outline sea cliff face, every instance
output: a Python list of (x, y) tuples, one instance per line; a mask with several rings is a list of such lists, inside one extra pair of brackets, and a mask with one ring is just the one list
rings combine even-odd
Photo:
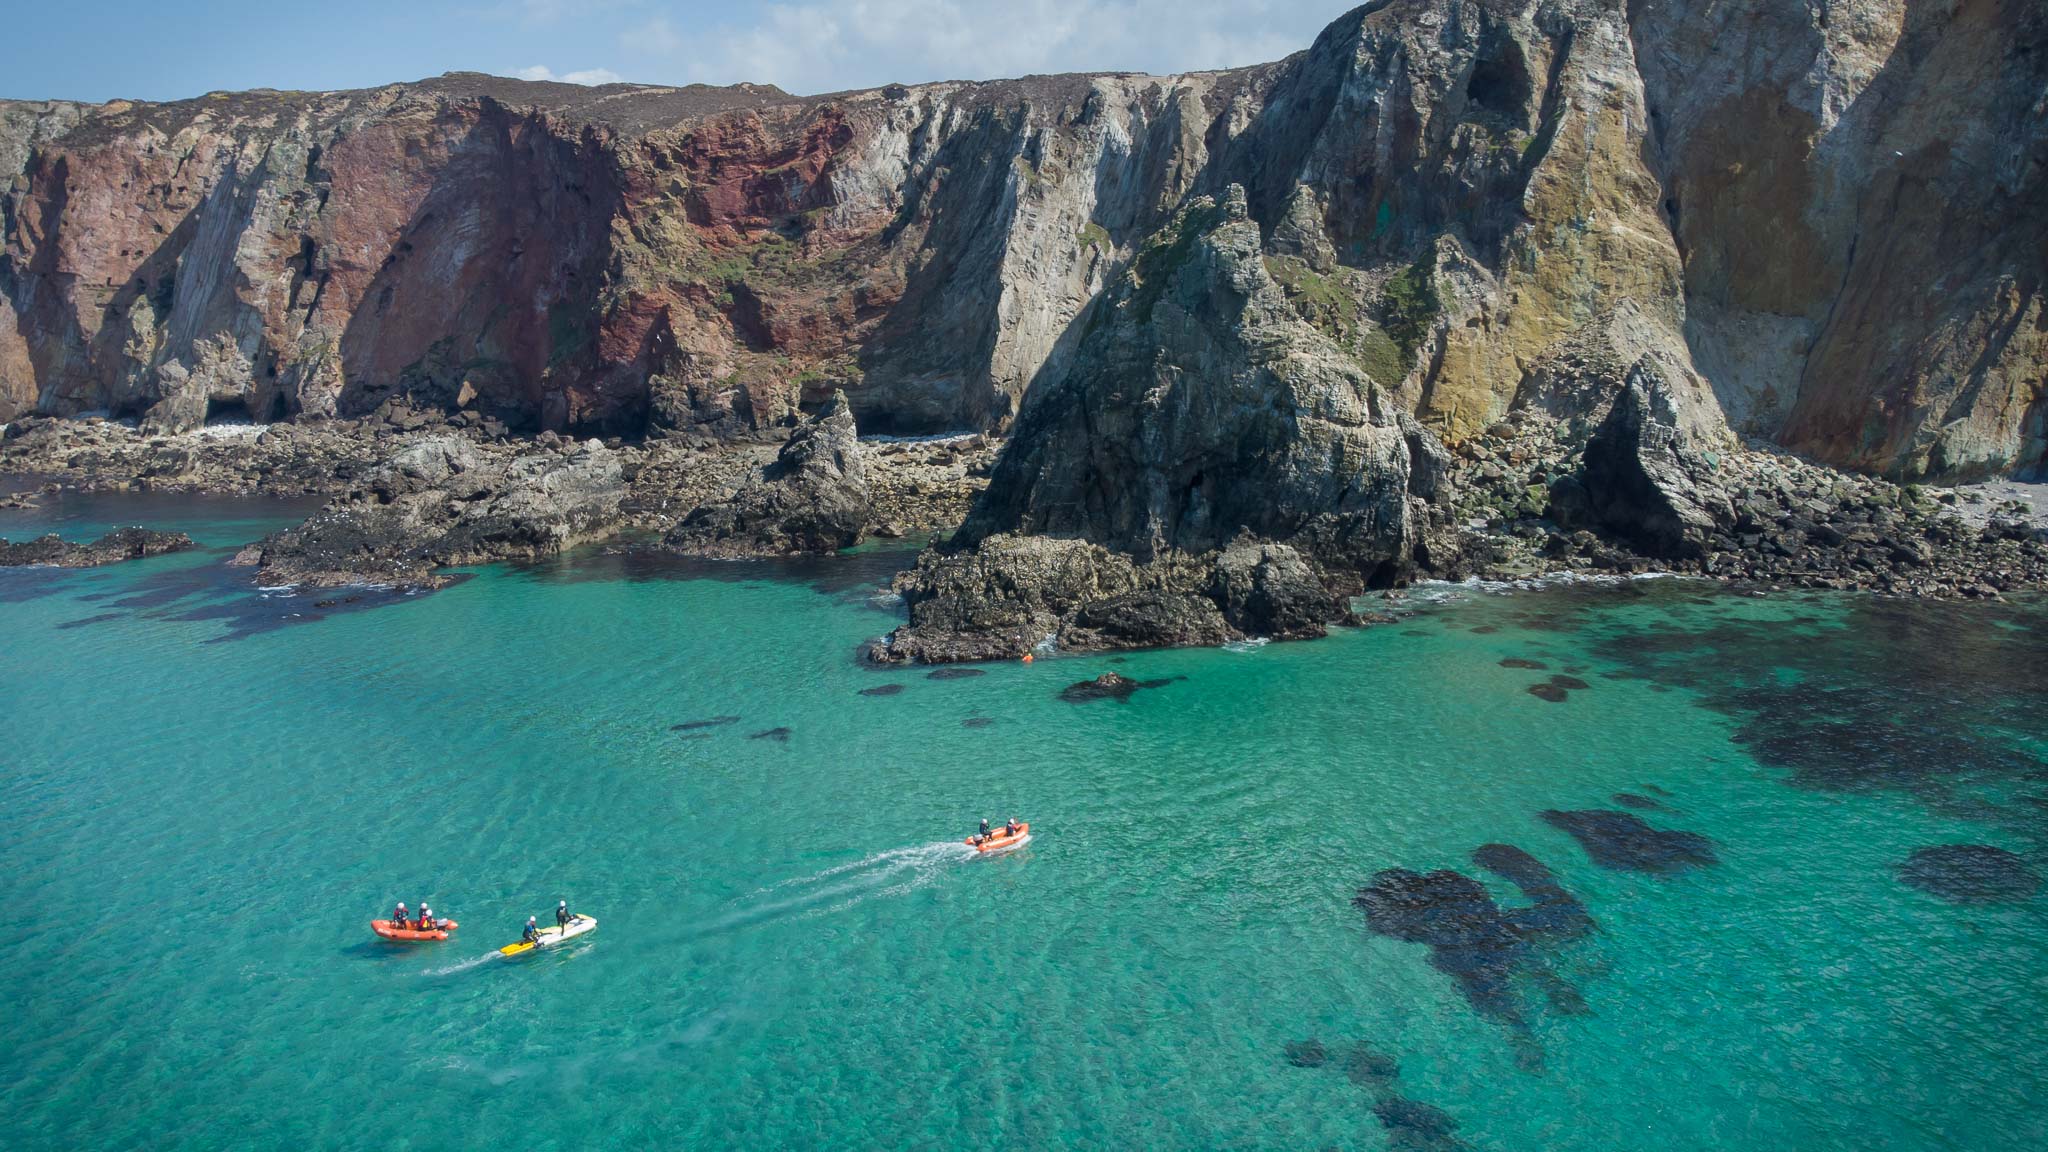
[(864, 431), (1005, 429), (1032, 389), (1064, 378), (1094, 303), (1191, 198), (1243, 186), (1249, 216), (1273, 244), (1281, 285), (1398, 406), (1458, 442), (1521, 404), (1572, 406), (1574, 357), (1651, 358), (1686, 407), (1834, 464), (1909, 478), (2032, 469), (2041, 464), (2048, 124), (2048, 15), (2021, 0), (1941, 4), (1748, 0), (1704, 7), (1656, 0), (1384, 0), (1344, 15), (1309, 50), (1274, 65), (1169, 78), (1121, 74), (901, 87), (799, 99), (770, 88), (576, 87), (464, 75), (358, 92), (217, 94), (173, 104), (0, 104), (5, 244), (0, 273), (0, 414), (110, 412), (176, 431), (228, 412), (264, 420), (363, 415), (390, 401), (490, 417), (515, 430), (721, 438), (790, 423), (840, 389)]

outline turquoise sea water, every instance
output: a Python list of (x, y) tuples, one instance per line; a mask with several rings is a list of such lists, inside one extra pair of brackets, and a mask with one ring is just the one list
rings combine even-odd
[[(0, 893), (18, 917), (0, 950), (12, 1011), (0, 1072), (9, 1148), (937, 1147), (996, 1140), (1014, 1147), (1629, 1149), (2031, 1149), (2048, 1146), (2048, 895), (1956, 903), (1902, 883), (1899, 865), (1924, 846), (1988, 844), (2048, 870), (2047, 668), (2038, 611), (1729, 595), (1680, 582), (1416, 596), (1404, 621), (1303, 644), (1046, 660), (955, 680), (860, 668), (852, 653), (895, 618), (873, 594), (888, 556), (792, 567), (668, 564), (607, 554), (478, 575), (432, 596), (331, 604), (255, 592), (214, 550), (82, 573), (0, 572)], [(179, 528), (222, 550), (295, 518), (275, 505), (105, 502), (0, 515), (11, 538), (50, 523), (79, 538), (121, 519)], [(1481, 898), (1403, 904), (1436, 948), (1371, 921), (1354, 898), (1388, 869), (1451, 870), (1485, 887)], [(1473, 860), (1483, 844), (1514, 845), (1548, 868), (1568, 916), (1532, 927), (1518, 886)], [(571, 947), (513, 962), (491, 954), (563, 897), (602, 925)], [(448, 943), (396, 947), (373, 940), (365, 923), (403, 898), (462, 922)], [(982, 860), (955, 844), (980, 816), (1033, 822), (1028, 848)], [(1627, 812), (1604, 864), (1546, 810)], [(1120, 702), (1063, 703), (1060, 688), (1109, 670), (1163, 683)], [(1526, 690), (1557, 674), (1585, 682), (1554, 703)]]

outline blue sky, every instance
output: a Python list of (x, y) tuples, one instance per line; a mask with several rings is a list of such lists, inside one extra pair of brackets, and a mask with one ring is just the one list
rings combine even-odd
[(596, 82), (618, 79), (663, 84), (765, 81), (802, 94), (935, 79), (982, 79), (1039, 72), (1117, 69), (1162, 72), (1222, 67), (1276, 59), (1308, 45), (1318, 30), (1358, 0), (791, 0), (763, 3), (686, 0), (336, 0), (310, 4), (285, 0), (73, 0), (9, 5), (0, 40), (0, 97), (163, 100), (249, 87), (320, 89), (363, 87), (463, 70)]

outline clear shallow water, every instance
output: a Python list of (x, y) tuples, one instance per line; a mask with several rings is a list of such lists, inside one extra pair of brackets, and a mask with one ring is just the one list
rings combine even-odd
[[(2046, 896), (1959, 905), (1902, 884), (1899, 863), (1930, 844), (1992, 844), (2043, 867), (2041, 638), (2029, 610), (1873, 607), (1869, 601), (1724, 597), (1673, 581), (1418, 603), (1414, 618), (1309, 644), (1039, 661), (954, 681), (857, 667), (854, 646), (893, 623), (871, 595), (887, 556), (784, 569), (597, 556), (529, 569), (489, 569), (448, 591), (354, 612), (253, 595), (208, 552), (77, 574), (0, 572), (0, 895), (37, 915), (0, 945), (14, 1013), (0, 1076), (12, 1147), (936, 1146), (989, 1137), (1022, 1146), (1579, 1149), (1705, 1147), (2026, 1149), (2048, 1145)], [(1472, 859), (1483, 844), (1512, 844), (1538, 859), (1594, 926), (1500, 952), (1444, 950), (1374, 932), (1352, 898), (1384, 869), (1453, 870), (1483, 884), (1498, 907), (1423, 910), (1459, 941), (1530, 901)], [(1613, 810), (1708, 838), (1715, 861), (1662, 874), (1605, 867), (1543, 811)], [(60, 515), (67, 535), (139, 518), (225, 549), (290, 518), (276, 507), (197, 505), (123, 517), (119, 504), (0, 514), (9, 536)], [(484, 958), (562, 896), (603, 924), (577, 946), (514, 963)], [(464, 925), (449, 943), (398, 948), (371, 940), (364, 920), (422, 897)], [(1033, 844), (980, 861), (950, 844), (980, 816), (1032, 820)], [(1109, 670), (1171, 682), (1119, 702), (1061, 703), (1060, 688)], [(1525, 690), (1555, 674), (1585, 681), (1554, 704)], [(404, 1132), (370, 1118), (390, 1107), (439, 1120)]]

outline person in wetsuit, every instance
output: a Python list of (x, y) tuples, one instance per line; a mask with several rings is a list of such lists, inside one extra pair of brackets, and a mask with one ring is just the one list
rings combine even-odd
[(557, 925), (564, 928), (575, 918), (568, 909), (565, 900), (559, 902), (555, 915)]
[(1013, 837), (1019, 834), (1023, 827), (1012, 817), (1007, 822), (1005, 828), (1005, 835)]
[(403, 902), (399, 902), (392, 916), (392, 923), (395, 928), (403, 930), (410, 927), (407, 905)]
[(536, 944), (540, 942), (539, 931), (537, 925), (537, 918), (529, 916), (522, 938), (525, 943)]
[(990, 823), (988, 819), (984, 818), (980, 820), (978, 833), (975, 838), (977, 844), (987, 841), (990, 837), (991, 833), (990, 828)]

